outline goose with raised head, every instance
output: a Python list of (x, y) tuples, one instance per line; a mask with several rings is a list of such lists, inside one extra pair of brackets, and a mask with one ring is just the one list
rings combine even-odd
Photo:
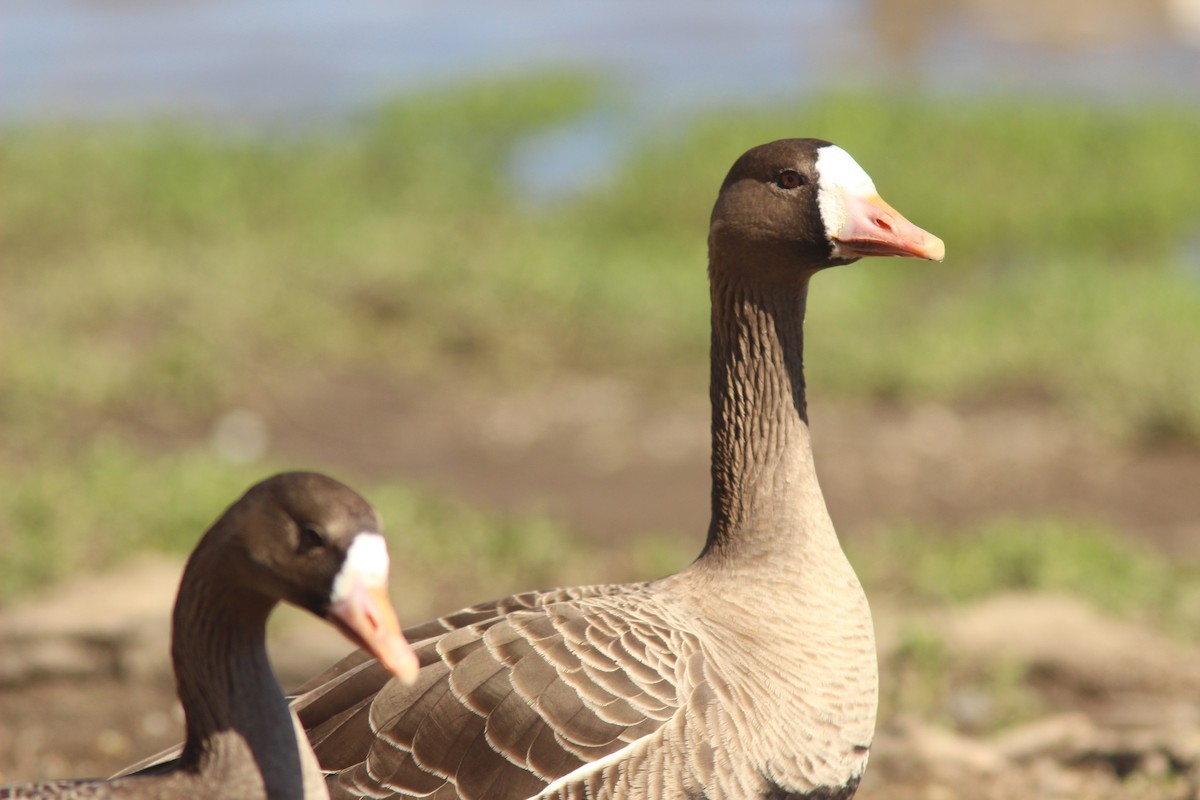
[(401, 686), (413, 683), (419, 665), (402, 634), (387, 595), (388, 555), (375, 512), (358, 494), (332, 479), (316, 473), (284, 473), (255, 485), (220, 517), (199, 542), (185, 567), (174, 609), (171, 652), (188, 735), (181, 755), (172, 763), (147, 774), (106, 780), (72, 780), (0, 787), (0, 798), (127, 798), (137, 800), (237, 798), (241, 800), (325, 800), (328, 788), (308, 741), (272, 673), (265, 650), (265, 625), (270, 612), (282, 600), (330, 621), (381, 665), (380, 669)]
[(803, 322), (810, 278), (819, 270), (872, 255), (941, 260), (945, 246), (883, 202), (866, 174), (842, 148), (820, 140), (794, 138), (756, 147), (737, 159), (721, 187), (710, 222), (709, 261), (712, 307), (712, 516), (705, 546), (696, 561), (677, 574), (649, 582), (529, 592), (469, 608), (404, 631), (420, 656), (421, 672), (412, 688), (397, 683), (366, 651), (357, 652), (303, 686), (293, 704), (329, 777), (332, 798), (429, 798), (433, 800), (730, 800), (852, 797), (865, 767), (873, 735), (878, 693), (874, 634), (866, 597), (838, 542), (814, 472), (802, 373)]

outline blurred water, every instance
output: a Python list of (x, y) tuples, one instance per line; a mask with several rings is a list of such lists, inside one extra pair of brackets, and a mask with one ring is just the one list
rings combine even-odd
[(820, 87), (895, 82), (940, 91), (1069, 91), (1115, 99), (1165, 94), (1200, 102), (1199, 0), (964, 0), (609, 0), (590, 2), (451, 0), (441, 3), (368, 0), (0, 0), (0, 121), (154, 115), (257, 124), (338, 118), (398, 91), (473, 75), (561, 64), (594, 68), (623, 85), (637, 114), (668, 114), (710, 103), (792, 96)]

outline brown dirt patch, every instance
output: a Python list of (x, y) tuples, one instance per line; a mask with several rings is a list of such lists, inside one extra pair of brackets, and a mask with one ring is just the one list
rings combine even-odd
[[(394, 384), (352, 375), (338, 375), (281, 393), (268, 388), (246, 405), (262, 417), (271, 437), (273, 451), (297, 461), (379, 480), (401, 479), (445, 490), (485, 507), (506, 511), (541, 510), (596, 539), (611, 540), (648, 531), (674, 532), (690, 541), (701, 541), (708, 519), (708, 405), (701, 386), (688, 401), (667, 404), (624, 382), (568, 377), (523, 393), (499, 395), (456, 387)], [(1179, 556), (1200, 558), (1200, 450), (1120, 448), (1075, 425), (1051, 407), (1036, 405), (957, 408), (939, 405), (908, 407), (852, 404), (817, 395), (809, 404), (822, 487), (841, 535), (856, 538), (903, 519), (941, 531), (1000, 515), (1044, 515), (1092, 519)]]

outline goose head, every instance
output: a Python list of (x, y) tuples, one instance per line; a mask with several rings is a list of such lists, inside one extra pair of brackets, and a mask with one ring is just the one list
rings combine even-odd
[(357, 645), (367, 648), (382, 664), (408, 684), (415, 680), (419, 661), (402, 634), (387, 592), (389, 554), (377, 514), (361, 496), (341, 483), (318, 473), (292, 472), (274, 476), (252, 487), (215, 527), (228, 532), (221, 546), (231, 556), (223, 560), (227, 579), (273, 603), (282, 599), (330, 622)]
[(764, 272), (794, 274), (798, 268), (809, 274), (821, 268), (849, 263), (867, 255), (942, 260), (945, 250), (943, 241), (913, 224), (880, 197), (870, 177), (843, 148), (820, 139), (785, 139), (758, 146), (746, 152), (735, 162), (722, 185), (712, 216), (709, 241), (714, 264), (727, 257), (736, 260), (745, 270), (751, 263)]

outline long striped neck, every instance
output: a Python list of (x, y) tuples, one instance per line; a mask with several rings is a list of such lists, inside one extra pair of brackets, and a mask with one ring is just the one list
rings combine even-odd
[(261, 784), (268, 798), (327, 797), (323, 783), (312, 780), (319, 773), (308, 739), (299, 735), (287, 702), (275, 678), (266, 653), (264, 625), (276, 601), (240, 587), (215, 547), (200, 545), (185, 570), (173, 617), (172, 653), (179, 695), (185, 713), (187, 734), (180, 767), (202, 779), (230, 782), (234, 773), (239, 777), (233, 785)]
[(741, 271), (713, 268), (711, 278), (712, 316), (712, 368), (710, 390), (712, 405), (712, 517), (702, 561), (744, 565), (774, 563), (814, 537), (833, 539), (833, 531), (815, 473), (808, 427), (803, 368), (803, 327), (809, 280), (806, 274), (783, 280), (747, 280)]

